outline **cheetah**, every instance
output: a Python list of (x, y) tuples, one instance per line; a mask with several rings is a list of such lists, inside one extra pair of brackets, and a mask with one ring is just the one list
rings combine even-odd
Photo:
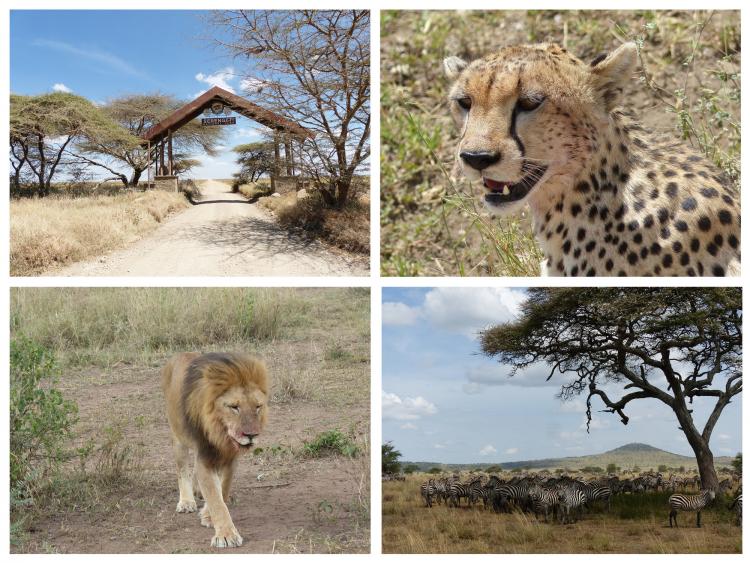
[(740, 275), (740, 197), (737, 189), (721, 171), (695, 150), (676, 141), (647, 131), (625, 107), (623, 89), (638, 64), (635, 43), (625, 43), (609, 54), (598, 56), (589, 66), (556, 44), (509, 46), (471, 63), (453, 56), (444, 60), (444, 72), (453, 83), (449, 96), (452, 115), (461, 133), (456, 156), (458, 167), (470, 181), (483, 181), (485, 206), (495, 215), (507, 215), (529, 205), (536, 237), (543, 252), (542, 275), (569, 276), (707, 276)]

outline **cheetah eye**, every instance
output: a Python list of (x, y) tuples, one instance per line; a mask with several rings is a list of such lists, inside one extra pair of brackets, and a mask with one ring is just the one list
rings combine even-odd
[(456, 101), (461, 108), (467, 111), (469, 111), (471, 107), (472, 103), (471, 98), (467, 96), (460, 98), (456, 99)]
[(544, 96), (538, 95), (533, 95), (531, 96), (523, 96), (518, 98), (517, 104), (518, 108), (522, 111), (532, 111), (538, 108), (545, 100)]

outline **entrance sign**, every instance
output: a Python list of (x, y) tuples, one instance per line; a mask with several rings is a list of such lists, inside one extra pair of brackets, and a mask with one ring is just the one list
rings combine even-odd
[(214, 118), (202, 118), (201, 122), (203, 126), (228, 125), (232, 125), (236, 124), (236, 117), (216, 117)]

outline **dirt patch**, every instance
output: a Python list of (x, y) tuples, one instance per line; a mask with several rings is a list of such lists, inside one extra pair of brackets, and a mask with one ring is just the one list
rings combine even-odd
[[(62, 383), (63, 394), (77, 400), (80, 416), (75, 442), (80, 445), (91, 439), (99, 443), (105, 426), (116, 425), (122, 429), (126, 443), (134, 446), (139, 467), (131, 482), (114, 488), (93, 502), (69, 505), (37, 516), (27, 534), (24, 552), (95, 553), (131, 553), (222, 552), (209, 546), (214, 531), (201, 526), (197, 514), (176, 514), (175, 509), (178, 496), (170, 436), (163, 405), (158, 368), (121, 365), (105, 370), (91, 368), (66, 370)], [(243, 547), (225, 551), (234, 553), (305, 552), (365, 552), (369, 550), (368, 492), (369, 456), (357, 458), (331, 457), (319, 459), (306, 458), (299, 453), (303, 444), (320, 432), (333, 428), (354, 428), (365, 435), (369, 435), (369, 410), (364, 403), (332, 410), (316, 402), (297, 402), (271, 405), (268, 428), (257, 444), (262, 450), (249, 454), (238, 463), (229, 510), (244, 540)]]

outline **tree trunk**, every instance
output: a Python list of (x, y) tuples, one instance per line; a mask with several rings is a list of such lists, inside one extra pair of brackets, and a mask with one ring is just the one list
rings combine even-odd
[(337, 193), (337, 199), (336, 203), (338, 209), (343, 209), (347, 203), (349, 191), (351, 186), (351, 178), (340, 178), (337, 182), (338, 186)]
[(709, 447), (709, 443), (698, 431), (693, 422), (692, 416), (684, 402), (680, 401), (675, 406), (675, 413), (680, 424), (680, 428), (684, 433), (687, 440), (694, 452), (696, 459), (703, 489), (710, 489), (718, 492), (718, 487), (719, 481), (715, 468), (713, 455)]
[(699, 448), (693, 447), (695, 453), (702, 485), (702, 489), (709, 489), (718, 492), (719, 488), (719, 480), (715, 468), (713, 455), (707, 444), (697, 447)]
[(133, 173), (128, 183), (129, 187), (137, 187), (141, 176), (143, 171), (142, 169), (138, 168), (133, 168)]

